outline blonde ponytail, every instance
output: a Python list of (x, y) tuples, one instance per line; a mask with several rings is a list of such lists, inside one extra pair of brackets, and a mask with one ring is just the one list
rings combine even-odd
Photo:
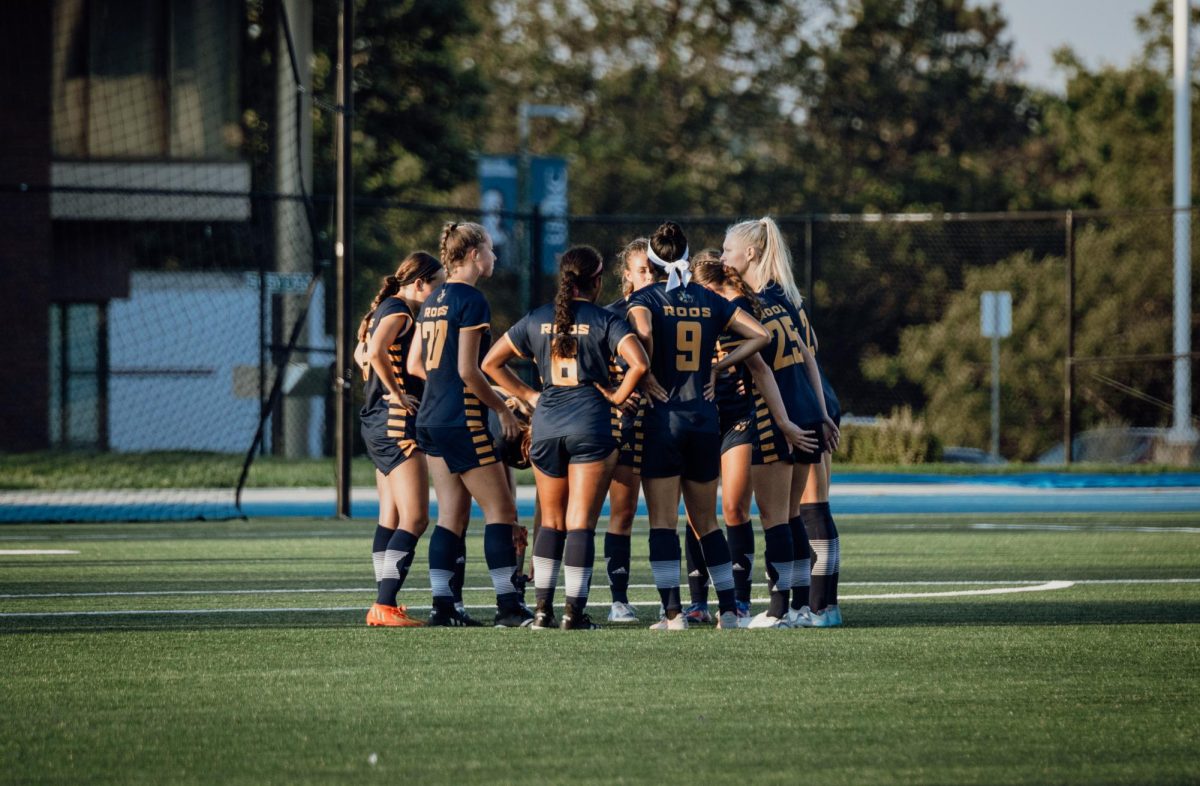
[(729, 227), (726, 234), (735, 235), (748, 246), (756, 249), (756, 259), (751, 265), (758, 283), (758, 291), (762, 292), (772, 280), (782, 288), (788, 300), (797, 308), (801, 307), (802, 297), (795, 281), (791, 255), (778, 226), (774, 220), (769, 217), (764, 217), (756, 221), (744, 221)]

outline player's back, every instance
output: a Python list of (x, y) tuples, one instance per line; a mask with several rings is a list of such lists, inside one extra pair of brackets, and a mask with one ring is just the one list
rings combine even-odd
[(417, 419), (418, 426), (461, 426), (465, 423), (466, 409), (479, 410), (479, 400), (468, 391), (458, 369), (460, 330), (482, 330), (479, 351), (481, 360), (489, 346), (488, 331), (490, 320), (490, 309), (482, 293), (471, 285), (459, 282), (447, 282), (433, 292), (422, 305), (418, 317), (418, 325), (421, 332), (426, 380), (426, 387)]
[(772, 371), (789, 416), (797, 424), (808, 425), (821, 420), (819, 404), (807, 377), (800, 345), (806, 343), (807, 320), (798, 307), (788, 299), (782, 287), (772, 281), (760, 294), (760, 318), (770, 337), (769, 345), (761, 351)]

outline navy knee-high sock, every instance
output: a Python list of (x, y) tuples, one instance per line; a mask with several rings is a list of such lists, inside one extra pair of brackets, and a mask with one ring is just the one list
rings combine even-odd
[(587, 603), (595, 558), (594, 531), (589, 529), (580, 529), (566, 533), (564, 556), (563, 557), (564, 585), (566, 600), (576, 613), (582, 613)]
[(816, 611), (822, 611), (828, 606), (837, 604), (836, 586), (840, 565), (840, 543), (836, 526), (832, 517), (828, 502), (802, 506), (801, 512), (810, 541), (813, 555), (811, 583), (811, 608)]
[(688, 582), (691, 604), (707, 606), (708, 601), (709, 571), (705, 554), (700, 541), (690, 527), (685, 527), (685, 557), (688, 574)]
[(498, 608), (504, 609), (517, 606), (520, 601), (520, 594), (513, 582), (517, 571), (515, 546), (513, 542), (513, 525), (492, 523), (485, 526), (484, 547), (486, 561), (496, 595)]
[(466, 531), (458, 539), (454, 564), (453, 575), (450, 581), (450, 586), (455, 604), (461, 604), (463, 600), (463, 589), (465, 585), (465, 577), (467, 561)]
[(397, 529), (389, 540), (385, 553), (376, 603), (387, 606), (395, 606), (398, 593), (404, 582), (417, 544), (418, 537), (401, 529)]
[(752, 591), (752, 571), (755, 545), (753, 527), (749, 521), (743, 524), (727, 526), (726, 532), (731, 558), (736, 600), (741, 603), (749, 604)]
[(534, 573), (535, 597), (537, 604), (552, 607), (567, 535), (566, 531), (556, 530), (543, 526), (539, 531), (534, 543), (532, 561)]
[(377, 525), (374, 532), (372, 550), (372, 558), (375, 580), (378, 586), (382, 579), (382, 571), (384, 559), (384, 555), (389, 541), (395, 531), (384, 527)]
[(787, 613), (789, 596), (792, 583), (792, 568), (794, 559), (791, 528), (786, 524), (778, 524), (769, 528), (764, 528), (765, 554), (766, 570), (770, 595), (769, 615), (780, 619)]
[(453, 606), (454, 598), (451, 586), (459, 545), (459, 537), (448, 529), (435, 525), (429, 539), (429, 574), (434, 606)]
[(736, 612), (736, 601), (730, 552), (724, 532), (720, 528), (716, 528), (699, 540), (718, 599), (720, 613)]
[(631, 536), (606, 533), (604, 541), (604, 554), (608, 578), (613, 602), (628, 603), (628, 587), (630, 578), (631, 558)]
[(677, 532), (669, 529), (651, 529), (649, 535), (650, 562), (653, 575), (663, 606), (669, 617), (673, 617), (682, 610), (679, 591), (679, 579), (681, 551)]
[(792, 532), (794, 561), (793, 566), (791, 608), (800, 609), (810, 605), (811, 559), (812, 553), (804, 517), (806, 514), (805, 505), (801, 505), (801, 514), (789, 520), (789, 526)]

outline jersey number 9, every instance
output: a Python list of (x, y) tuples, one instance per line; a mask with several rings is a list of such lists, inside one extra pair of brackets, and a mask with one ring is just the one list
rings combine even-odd
[(682, 321), (677, 323), (676, 348), (676, 370), (683, 372), (691, 372), (698, 371), (700, 367), (701, 351), (701, 324), (694, 321)]
[(438, 369), (444, 348), (448, 329), (448, 324), (447, 320), (421, 322), (421, 330), (425, 353), (425, 366), (427, 370)]

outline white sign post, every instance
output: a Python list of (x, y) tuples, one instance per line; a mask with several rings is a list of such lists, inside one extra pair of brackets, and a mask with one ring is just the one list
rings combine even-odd
[(1011, 291), (988, 291), (981, 294), (981, 333), (984, 338), (990, 338), (992, 342), (992, 387), (991, 410), (991, 456), (999, 460), (1000, 404), (1000, 359), (999, 340), (1010, 336), (1012, 332), (1012, 304)]

